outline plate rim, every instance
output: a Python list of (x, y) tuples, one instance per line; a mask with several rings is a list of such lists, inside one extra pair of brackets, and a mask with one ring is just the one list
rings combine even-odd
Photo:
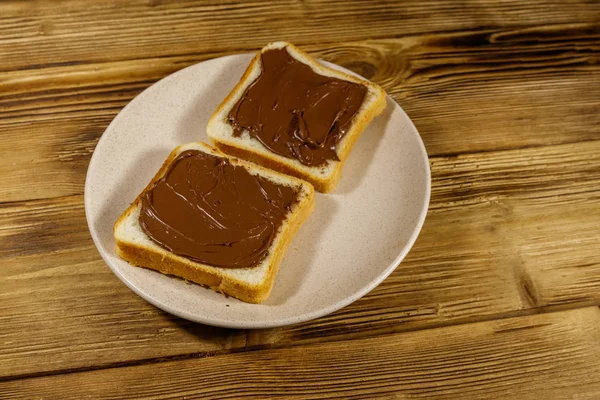
[[(95, 147), (87, 168), (84, 189), (84, 207), (88, 228), (96, 249), (105, 263), (110, 269), (129, 289), (154, 306), (173, 315), (195, 322), (222, 328), (247, 329), (258, 329), (282, 327), (308, 321), (328, 315), (349, 305), (363, 297), (384, 281), (400, 264), (414, 245), (423, 227), (428, 211), (431, 195), (431, 167), (425, 145), (419, 132), (411, 119), (400, 105), (390, 96), (386, 92), (386, 101), (391, 101), (409, 123), (416, 136), (420, 155), (425, 162), (426, 183), (424, 200), (414, 229), (402, 250), (394, 260), (374, 279), (366, 286), (340, 301), (323, 308), (310, 312), (284, 318), (265, 321), (244, 321), (235, 323), (230, 320), (215, 318), (208, 316), (201, 316), (197, 314), (174, 308), (154, 298), (151, 294), (140, 289), (116, 268), (101, 249), (100, 240), (92, 224), (89, 208), (90, 178), (93, 164), (98, 157), (97, 149), (105, 138), (106, 133), (127, 111), (146, 91), (175, 77), (179, 74), (198, 65), (212, 60), (234, 58), (251, 53), (239, 53), (230, 55), (204, 60), (181, 69), (170, 74), (153, 83), (135, 96), (129, 103), (122, 108), (105, 129)], [(333, 63), (321, 61), (338, 69), (360, 77), (361, 76)]]

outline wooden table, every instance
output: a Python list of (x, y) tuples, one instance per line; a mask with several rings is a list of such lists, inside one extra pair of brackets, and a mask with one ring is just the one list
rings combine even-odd
[[(8, 0), (0, 5), (0, 398), (82, 399), (87, 398), (269, 398), (284, 394), (292, 398), (479, 399), (600, 399), (600, 1), (470, 1), (338, 2), (301, 1), (204, 4), (190, 1)], [(84, 214), (83, 185), (91, 153), (107, 125), (132, 98), (157, 80), (186, 66), (215, 57), (254, 50), (277, 39), (287, 39), (320, 58), (340, 64), (377, 82), (405, 109), (421, 133), (429, 153), (433, 178), (431, 205), (423, 231), (408, 257), (386, 281), (363, 299), (325, 318), (280, 329), (231, 331), (184, 321), (154, 308), (125, 287), (104, 264), (90, 238)]]

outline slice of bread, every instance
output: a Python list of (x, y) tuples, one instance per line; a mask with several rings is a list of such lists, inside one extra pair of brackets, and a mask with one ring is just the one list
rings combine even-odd
[[(269, 296), (281, 261), (286, 249), (295, 233), (312, 211), (314, 204), (314, 188), (306, 182), (264, 168), (248, 162), (230, 157), (203, 143), (191, 143), (180, 146), (173, 150), (153, 179), (136, 199), (119, 218), (114, 226), (114, 234), (118, 255), (133, 265), (153, 269), (165, 274), (173, 275), (209, 287), (218, 292), (252, 303), (260, 303)], [(278, 185), (297, 188), (297, 199), (277, 232), (265, 257), (258, 265), (250, 268), (222, 268), (195, 262), (185, 257), (176, 255), (152, 241), (142, 229), (139, 223), (141, 201), (146, 192), (152, 189), (155, 182), (162, 178), (178, 155), (187, 150), (196, 150), (220, 157), (227, 158), (231, 164), (244, 167), (251, 175), (262, 177)]]
[[(207, 127), (207, 133), (217, 147), (226, 153), (251, 161), (272, 169), (306, 180), (314, 185), (315, 189), (321, 192), (329, 192), (334, 188), (341, 176), (342, 168), (356, 141), (372, 119), (384, 110), (386, 103), (386, 96), (384, 91), (377, 85), (370, 82), (324, 66), (290, 43), (282, 42), (275, 42), (266, 46), (254, 57), (240, 81), (212, 115)], [(368, 88), (361, 106), (352, 119), (350, 127), (337, 145), (336, 150), (339, 161), (329, 160), (326, 164), (317, 166), (308, 166), (295, 159), (276, 154), (263, 145), (260, 141), (250, 136), (246, 130), (241, 136), (234, 136), (234, 131), (228, 120), (229, 113), (243, 95), (248, 87), (260, 76), (262, 70), (261, 63), (261, 54), (270, 50), (285, 48), (294, 59), (311, 67), (313, 71), (321, 75), (361, 84)]]

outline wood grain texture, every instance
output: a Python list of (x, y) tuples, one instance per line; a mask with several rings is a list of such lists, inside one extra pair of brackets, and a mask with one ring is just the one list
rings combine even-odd
[[(406, 110), (420, 131), (430, 155), (450, 154), (547, 145), (600, 139), (600, 70), (597, 66), (600, 49), (591, 25), (577, 26), (560, 35), (547, 26), (527, 31), (483, 31), (342, 43), (334, 45), (309, 45), (304, 48), (317, 56), (350, 68), (381, 84)], [(166, 75), (193, 63), (225, 53), (208, 54), (45, 68), (41, 70), (14, 71), (0, 76), (0, 142), (0, 170), (5, 182), (0, 188), (0, 201), (16, 201), (81, 194), (88, 162), (94, 147), (105, 128), (123, 106), (146, 87)]]
[[(245, 3), (147, 0), (75, 0), (41, 1), (11, 0), (0, 2), (0, 328), (0, 398), (238, 398), (242, 394), (256, 398), (295, 393), (297, 398), (560, 398), (594, 399), (600, 397), (599, 308), (573, 309), (600, 304), (600, 48), (600, 2), (594, 1), (410, 1), (254, 1)], [(255, 50), (272, 40), (288, 40), (320, 58), (342, 65), (380, 84), (405, 109), (421, 133), (431, 157), (433, 180), (431, 209), (420, 237), (407, 259), (383, 284), (359, 301), (327, 317), (286, 328), (246, 331), (211, 328), (181, 320), (150, 306), (120, 283), (100, 258), (88, 234), (83, 207), (83, 183), (91, 154), (105, 127), (133, 97), (158, 80), (182, 68), (210, 58)]]
[[(5, 267), (0, 270), (0, 318), (6, 327), (0, 335), (0, 377), (83, 368), (191, 353), (205, 354), (228, 349), (273, 347), (369, 337), (436, 326), (531, 312), (536, 307), (600, 304), (600, 238), (598, 231), (600, 216), (600, 141), (537, 148), (431, 158), (433, 185), (430, 211), (421, 235), (408, 257), (390, 277), (363, 299), (327, 317), (286, 328), (251, 331), (214, 330), (182, 321), (158, 311), (131, 292), (116, 279), (98, 256), (87, 231), (81, 196), (5, 204), (0, 210), (0, 220), (5, 221), (0, 232), (0, 261)], [(94, 316), (82, 325), (80, 319), (89, 313)], [(134, 331), (130, 336), (121, 333), (124, 326)], [(77, 340), (67, 340), (73, 331), (78, 333)], [(65, 307), (70, 301), (78, 307)]]
[(391, 335), (384, 337), (295, 347), (291, 349), (256, 351), (205, 358), (29, 379), (0, 383), (0, 395), (6, 399), (55, 399), (101, 398), (106, 399), (136, 398), (169, 399), (247, 398), (262, 399), (282, 396), (295, 399), (358, 398), (381, 399), (560, 399), (596, 399), (600, 394), (600, 310), (596, 307), (556, 313)]
[(228, 50), (258, 49), (268, 42), (283, 39), (300, 44), (337, 42), (370, 38), (397, 37), (427, 33), (501, 27), (526, 28), (547, 24), (597, 23), (600, 15), (600, 6), (595, 2), (572, 1), (566, 8), (561, 1), (545, 1), (525, 2), (514, 0), (500, 2), (484, 0), (452, 4), (436, 1), (377, 2), (365, 1), (287, 1), (275, 2), (259, 1), (238, 3), (226, 2), (213, 2), (142, 0), (123, 2), (116, 0), (90, 1), (82, 0), (70, 0), (55, 2), (8, 1), (0, 4), (0, 52), (3, 56), (0, 62), (0, 70), (31, 69), (49, 65), (70, 65), (92, 62), (155, 57)]

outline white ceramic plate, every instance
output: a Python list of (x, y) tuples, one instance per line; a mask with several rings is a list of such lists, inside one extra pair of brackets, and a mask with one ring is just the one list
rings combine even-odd
[(95, 150), (88, 169), (85, 187), (85, 210), (92, 237), (100, 253), (110, 268), (129, 288), (154, 305), (168, 312), (190, 320), (216, 326), (238, 328), (261, 328), (281, 326), (309, 320), (331, 313), (357, 300), (381, 283), (398, 265), (414, 243), (425, 219), (430, 195), (430, 171), (426, 151), (417, 130), (402, 109), (390, 97), (384, 114), (376, 118), (360, 138), (346, 164), (341, 181), (333, 193), (316, 195), (314, 212), (294, 238), (282, 262), (272, 293), (266, 302), (259, 305), (249, 304), (223, 296), (205, 288), (149, 270), (131, 266), (116, 255), (112, 229), (114, 222), (152, 178), (172, 149), (183, 143), (208, 140), (205, 130), (209, 117), (241, 77), (252, 56), (244, 54), (214, 59), (181, 70), (152, 85), (127, 105), (106, 129)]

